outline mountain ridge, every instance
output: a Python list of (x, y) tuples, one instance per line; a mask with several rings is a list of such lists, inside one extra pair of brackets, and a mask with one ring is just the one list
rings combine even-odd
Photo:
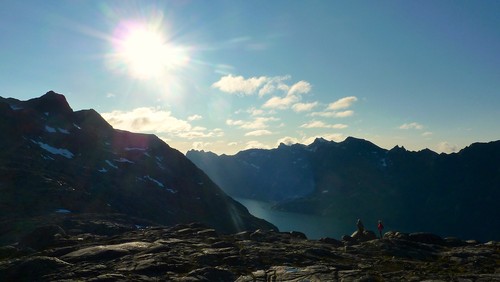
[(3, 149), (0, 153), (0, 220), (8, 221), (9, 217), (31, 217), (64, 212), (71, 213), (118, 213), (167, 225), (197, 221), (202, 222), (223, 232), (236, 232), (249, 229), (274, 229), (273, 225), (249, 214), (247, 209), (224, 193), (211, 179), (182, 154), (154, 135), (133, 133), (114, 129), (94, 110), (73, 111), (63, 95), (51, 91), (43, 96), (25, 101), (0, 97), (0, 131), (4, 133), (0, 145)]
[[(375, 222), (380, 218), (397, 225), (399, 229), (415, 231), (425, 230), (442, 234), (454, 234), (455, 236), (498, 240), (500, 224), (494, 219), (500, 215), (493, 200), (500, 198), (500, 141), (476, 142), (455, 153), (439, 154), (428, 149), (417, 151), (408, 151), (404, 147), (396, 146), (389, 150), (381, 148), (371, 142), (350, 136), (343, 143), (318, 139), (309, 145), (281, 145), (275, 149), (258, 149), (243, 151), (231, 156), (215, 156), (191, 150), (185, 155), (202, 169), (231, 196), (274, 202), (276, 209), (292, 212), (306, 213), (353, 221), (357, 218), (363, 218), (370, 222)], [(289, 176), (284, 182), (280, 176)], [(492, 222), (488, 226), (482, 222)]]

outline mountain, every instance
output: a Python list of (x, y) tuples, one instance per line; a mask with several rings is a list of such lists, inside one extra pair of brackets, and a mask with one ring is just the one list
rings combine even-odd
[(192, 222), (202, 222), (222, 232), (235, 232), (243, 230), (274, 229), (273, 225), (250, 215), (246, 208), (225, 194), (209, 177), (182, 154), (153, 135), (133, 133), (114, 129), (94, 110), (73, 111), (63, 95), (51, 91), (40, 97), (26, 101), (0, 97), (0, 148), (0, 223), (0, 238), (5, 239), (27, 220), (43, 216), (84, 214), (121, 214), (133, 221), (151, 222), (167, 225)]
[(356, 218), (363, 218), (365, 222), (375, 222), (380, 218), (399, 230), (420, 231), (425, 230), (437, 233), (486, 240), (500, 240), (500, 212), (496, 203), (500, 197), (500, 141), (485, 143), (475, 143), (457, 153), (449, 154), (439, 154), (427, 149), (417, 152), (408, 151), (403, 147), (396, 146), (390, 150), (383, 149), (366, 140), (350, 137), (342, 142), (327, 141), (319, 138), (309, 145), (294, 144), (289, 146), (282, 144), (277, 148), (269, 150), (254, 149), (240, 152), (233, 156), (221, 155), (200, 151), (189, 151), (186, 156), (208, 174), (227, 193), (236, 197), (256, 199), (276, 203), (275, 208), (286, 211), (321, 215), (354, 222)]

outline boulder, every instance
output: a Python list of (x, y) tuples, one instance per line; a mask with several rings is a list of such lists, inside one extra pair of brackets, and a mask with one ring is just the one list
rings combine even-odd
[(373, 240), (378, 238), (377, 237), (374, 232), (369, 230), (365, 230), (361, 232), (358, 230), (359, 231), (355, 231), (351, 236), (355, 241), (361, 242)]

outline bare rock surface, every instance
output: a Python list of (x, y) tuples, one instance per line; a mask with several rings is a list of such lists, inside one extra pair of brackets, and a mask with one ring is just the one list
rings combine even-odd
[(500, 281), (500, 244), (496, 242), (483, 243), (446, 240), (431, 234), (408, 234), (388, 232), (384, 238), (360, 242), (343, 242), (330, 238), (311, 240), (296, 232), (289, 233), (261, 230), (231, 234), (222, 234), (209, 227), (199, 223), (170, 226), (154, 226), (137, 229), (127, 229), (117, 232), (113, 224), (103, 224), (114, 231), (99, 230), (99, 234), (91, 233), (92, 229), (86, 230), (83, 224), (77, 224), (82, 229), (73, 229), (69, 226), (53, 226), (37, 230), (50, 235), (50, 240), (44, 240), (44, 244), (27, 245), (19, 243), (1, 247), (0, 266), (0, 281), (222, 281), (237, 281), (241, 282), (260, 281)]

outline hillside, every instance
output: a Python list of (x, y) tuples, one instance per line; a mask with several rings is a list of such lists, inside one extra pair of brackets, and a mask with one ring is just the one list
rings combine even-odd
[(27, 231), (37, 225), (37, 218), (87, 213), (100, 214), (121, 214), (128, 218), (128, 225), (151, 223), (167, 225), (197, 221), (208, 225), (222, 232), (275, 228), (274, 226), (249, 214), (246, 208), (228, 196), (199, 169), (181, 153), (170, 147), (156, 136), (115, 130), (94, 110), (73, 111), (64, 96), (51, 91), (41, 97), (25, 101), (8, 98), (0, 98), (0, 148), (0, 232), (0, 242), (15, 240), (17, 233)]

